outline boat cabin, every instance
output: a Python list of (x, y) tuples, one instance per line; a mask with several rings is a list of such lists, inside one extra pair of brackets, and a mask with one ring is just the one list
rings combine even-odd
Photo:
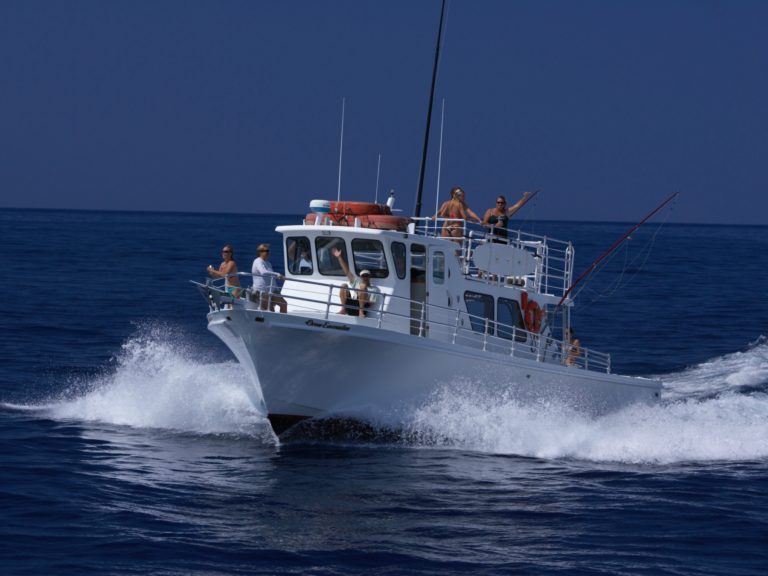
[[(340, 286), (350, 283), (337, 258), (333, 256), (337, 249), (353, 274), (359, 276), (364, 269), (371, 272), (371, 306), (365, 318), (340, 316), (347, 322), (370, 324), (398, 332), (455, 342), (458, 334), (471, 334), (485, 346), (500, 340), (505, 347), (512, 342), (531, 344), (542, 336), (550, 336), (555, 326), (562, 327), (562, 318), (556, 323), (546, 315), (556, 308), (571, 279), (573, 250), (570, 244), (520, 232), (503, 240), (490, 236), (484, 229), (461, 222), (466, 232), (461, 239), (441, 236), (443, 222), (439, 219), (404, 219), (383, 212), (375, 214), (348, 214), (346, 218), (319, 213), (309, 214), (302, 225), (281, 226), (276, 229), (283, 237), (285, 282), (281, 292), (288, 303), (288, 313), (339, 319), (341, 310)], [(391, 218), (385, 222), (373, 216)]]

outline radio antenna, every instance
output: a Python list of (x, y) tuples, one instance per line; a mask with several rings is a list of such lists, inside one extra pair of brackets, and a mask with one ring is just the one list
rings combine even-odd
[(344, 132), (345, 106), (345, 97), (343, 97), (342, 104), (341, 131), (339, 160), (338, 179), (337, 198), (337, 202), (340, 202), (341, 185), (342, 165), (343, 146)]
[(442, 102), (441, 118), (440, 131), (440, 140), (439, 149), (438, 166), (437, 181), (436, 192), (435, 211), (436, 215), (438, 211), (440, 187), (441, 167), (442, 160), (443, 138), (444, 119), (445, 105), (445, 100), (443, 97)]

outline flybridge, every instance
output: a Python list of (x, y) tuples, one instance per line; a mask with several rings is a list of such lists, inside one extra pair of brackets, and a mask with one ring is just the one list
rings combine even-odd
[[(402, 232), (412, 236), (437, 240), (454, 248), (463, 274), (489, 284), (523, 286), (530, 290), (561, 298), (565, 296), (570, 286), (573, 275), (574, 250), (571, 243), (520, 231), (509, 231), (507, 237), (501, 238), (493, 235), (484, 227), (462, 220), (443, 218), (409, 218), (393, 214), (391, 209), (395, 200), (391, 197), (387, 204), (360, 202), (334, 202), (314, 199), (310, 204), (311, 211), (303, 221), (303, 226), (318, 226), (325, 229), (337, 227)], [(461, 230), (461, 235), (451, 238), (442, 236), (442, 231), (446, 223)], [(279, 232), (286, 232), (288, 227), (278, 227)]]

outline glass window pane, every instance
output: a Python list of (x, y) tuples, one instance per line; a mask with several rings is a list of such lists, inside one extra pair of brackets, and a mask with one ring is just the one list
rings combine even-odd
[(468, 314), (470, 314), (470, 321), (473, 331), (482, 333), (486, 333), (486, 324), (485, 319), (489, 319), (488, 330), (488, 334), (493, 334), (494, 330), (493, 322), (494, 318), (493, 298), (489, 295), (468, 291), (464, 293), (464, 299)]
[(412, 270), (426, 271), (426, 250), (424, 245), (416, 244), (412, 244), (411, 249), (411, 266)]
[(406, 276), (406, 245), (400, 242), (392, 242), (391, 247), (392, 256), (396, 273), (399, 279), (404, 279)]
[[(519, 342), (525, 342), (527, 337), (524, 331), (525, 329), (522, 315), (517, 301), (505, 298), (499, 298), (497, 306), (497, 317), (498, 321), (497, 334), (500, 338), (512, 339), (514, 331), (515, 340)], [(513, 330), (514, 326), (518, 330)]]
[(352, 239), (352, 249), (354, 257), (355, 272), (358, 276), (362, 270), (370, 270), (372, 278), (385, 278), (389, 275), (387, 263), (382, 242), (378, 240), (360, 239)]
[(311, 245), (308, 237), (288, 237), (286, 240), (286, 247), (287, 269), (290, 274), (299, 275), (311, 275), (314, 270), (314, 266), (311, 251)]
[(344, 272), (340, 265), (338, 260), (331, 251), (334, 248), (338, 248), (342, 251), (342, 255), (346, 262), (349, 262), (345, 243), (343, 239), (339, 237), (330, 237), (322, 236), (315, 239), (315, 246), (317, 257), (319, 272), (324, 275), (337, 276), (345, 276)]
[(445, 256), (443, 252), (435, 252), (433, 259), (433, 268), (432, 272), (433, 280), (435, 284), (443, 284), (445, 280)]

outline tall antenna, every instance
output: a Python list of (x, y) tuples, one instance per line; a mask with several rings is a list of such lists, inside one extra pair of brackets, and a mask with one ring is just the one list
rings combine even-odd
[(381, 158), (381, 154), (379, 152), (378, 156), (377, 175), (376, 180), (375, 199), (375, 203), (378, 203), (379, 178), (380, 172)]
[(445, 106), (445, 100), (443, 97), (442, 102), (441, 120), (440, 131), (440, 140), (439, 151), (438, 166), (437, 181), (436, 192), (435, 211), (436, 215), (438, 211), (439, 199), (440, 186), (441, 168), (442, 159), (443, 137), (444, 118)]
[(427, 118), (424, 142), (419, 174), (419, 181), (415, 206), (414, 215), (417, 219), (420, 216), (425, 168), (427, 156), (433, 104), (440, 51), (446, 0), (442, 0), (440, 21), (436, 45), (434, 66), (433, 67), (431, 90), (428, 108)]
[(340, 202), (341, 183), (342, 165), (343, 146), (344, 132), (345, 105), (345, 96), (342, 101), (341, 133), (340, 142), (339, 164), (338, 175), (337, 202)]

